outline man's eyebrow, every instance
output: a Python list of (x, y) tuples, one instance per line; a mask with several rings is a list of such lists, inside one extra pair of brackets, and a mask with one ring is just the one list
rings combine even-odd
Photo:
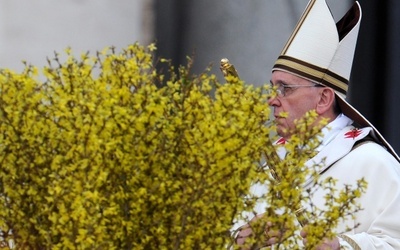
[(288, 85), (285, 81), (279, 80), (276, 81), (276, 83), (273, 83), (271, 78), (270, 83), (270, 84), (274, 85), (278, 84), (283, 85)]

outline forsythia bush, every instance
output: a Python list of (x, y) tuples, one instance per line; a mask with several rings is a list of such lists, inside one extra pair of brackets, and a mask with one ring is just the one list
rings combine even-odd
[[(274, 216), (274, 225), (284, 224), (287, 232), (296, 228), (293, 210), (306, 198), (299, 190), (307, 172), (302, 165), (310, 154), (303, 153), (288, 161), (281, 161), (275, 171), (283, 177), (277, 184), (263, 162), (272, 151), (270, 137), (274, 126), (266, 126), (270, 112), (267, 102), (270, 93), (232, 78), (222, 85), (208, 70), (198, 76), (190, 74), (190, 59), (187, 67), (181, 67), (167, 79), (154, 69), (152, 53), (155, 49), (154, 45), (143, 47), (135, 43), (118, 53), (113, 49), (106, 49), (93, 57), (86, 53), (77, 59), (68, 48), (65, 62), (56, 55), (42, 71), (42, 76), (37, 68), (27, 65), (23, 72), (17, 73), (3, 68), (0, 72), (0, 229), (3, 248), (28, 249), (223, 249), (233, 244), (231, 230), (237, 220), (247, 220), (242, 211), (252, 212), (257, 202), (264, 201), (270, 204), (268, 211), (275, 215), (276, 211), (287, 211), (285, 216)], [(263, 197), (255, 197), (249, 190), (255, 182), (275, 187)], [(289, 147), (315, 147), (314, 135), (309, 135)], [(282, 242), (283, 247), (294, 246), (295, 239)], [(316, 229), (316, 240), (329, 234)], [(357, 197), (359, 193), (347, 191), (346, 198)], [(354, 209), (353, 202), (335, 206), (348, 206)], [(293, 233), (288, 235), (288, 239), (295, 237)], [(331, 218), (333, 224), (337, 218)]]

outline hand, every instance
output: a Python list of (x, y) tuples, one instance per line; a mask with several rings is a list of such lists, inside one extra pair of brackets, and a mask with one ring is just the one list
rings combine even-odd
[[(240, 230), (237, 236), (236, 237), (236, 244), (243, 247), (241, 249), (245, 250), (246, 249), (254, 249), (254, 246), (256, 249), (276, 244), (282, 237), (282, 233), (278, 231), (274, 230), (271, 230), (272, 223), (271, 222), (267, 222), (263, 234), (265, 235), (261, 236), (257, 239), (262, 240), (264, 241), (262, 242), (257, 242), (256, 247), (253, 245), (255, 244), (251, 245), (249, 243), (249, 239), (253, 237), (254, 237), (253, 226), (263, 215), (264, 214), (258, 215), (252, 219), (249, 223), (243, 226), (238, 230)], [(247, 242), (247, 246), (245, 245)], [(247, 240), (248, 242), (245, 241)]]
[[(334, 239), (324, 239), (322, 243), (315, 248), (315, 250), (340, 250), (340, 245), (339, 240), (336, 236)], [(303, 229), (300, 233), (300, 234), (303, 239), (303, 243), (306, 247), (307, 245), (307, 232)]]

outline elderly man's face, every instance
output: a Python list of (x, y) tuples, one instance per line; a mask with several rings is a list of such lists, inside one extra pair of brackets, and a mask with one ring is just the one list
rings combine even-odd
[[(273, 107), (275, 120), (277, 125), (277, 131), (279, 135), (286, 138), (290, 137), (295, 127), (294, 122), (298, 119), (302, 118), (306, 112), (317, 108), (316, 107), (319, 99), (319, 88), (316, 88), (314, 84), (307, 80), (286, 72), (280, 71), (274, 71), (272, 74), (271, 83), (284, 91), (277, 96), (269, 100), (269, 105)], [(288, 114), (286, 117), (281, 116), (283, 111)], [(283, 88), (282, 85), (287, 87)], [(291, 85), (294, 88), (290, 88)]]

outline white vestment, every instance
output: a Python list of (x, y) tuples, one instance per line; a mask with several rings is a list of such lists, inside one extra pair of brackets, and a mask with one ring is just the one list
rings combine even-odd
[[(372, 141), (365, 142), (355, 146), (356, 142), (365, 139), (368, 135), (373, 137), (373, 130), (369, 128), (357, 129), (351, 125), (352, 121), (342, 113), (323, 130), (323, 136), (321, 145), (316, 156), (306, 163), (310, 166), (325, 160), (325, 165), (321, 170), (320, 178), (332, 177), (337, 180), (337, 189), (342, 190), (345, 185), (351, 185), (355, 189), (357, 181), (363, 178), (367, 183), (367, 190), (356, 203), (361, 204), (362, 210), (356, 213), (354, 218), (349, 217), (334, 231), (339, 234), (344, 233), (362, 249), (400, 249), (400, 163), (382, 146)], [(324, 189), (317, 189), (312, 199), (312, 203), (320, 208), (325, 208)], [(258, 195), (267, 192), (266, 187), (258, 184), (253, 186), (252, 192)], [(263, 213), (267, 204), (259, 204), (257, 213)], [(277, 150), (281, 157), (285, 156), (284, 147)], [(312, 183), (311, 179), (305, 183), (305, 188), (311, 187)], [(354, 228), (350, 231), (344, 232), (346, 228)]]
[[(321, 178), (331, 177), (337, 180), (337, 186), (338, 190), (343, 189), (346, 184), (356, 185), (357, 181), (363, 178), (367, 183), (367, 190), (361, 196), (357, 203), (361, 205), (362, 210), (356, 213), (354, 219), (350, 217), (336, 229), (336, 233), (342, 233), (348, 226), (354, 229), (349, 232), (344, 233), (357, 243), (361, 249), (400, 249), (400, 164), (385, 148), (374, 142), (365, 142), (353, 148), (354, 144), (369, 134), (373, 133), (371, 128), (356, 129), (352, 126), (346, 126), (333, 136), (330, 132), (326, 133), (322, 147), (319, 153), (308, 163), (317, 162), (326, 156), (326, 163), (325, 168), (321, 172)], [(324, 207), (324, 192), (322, 190), (314, 195), (312, 202), (319, 207)], [(336, 119), (343, 120), (348, 119), (343, 115)], [(311, 185), (310, 181), (306, 186)], [(360, 225), (355, 228), (355, 225)]]

